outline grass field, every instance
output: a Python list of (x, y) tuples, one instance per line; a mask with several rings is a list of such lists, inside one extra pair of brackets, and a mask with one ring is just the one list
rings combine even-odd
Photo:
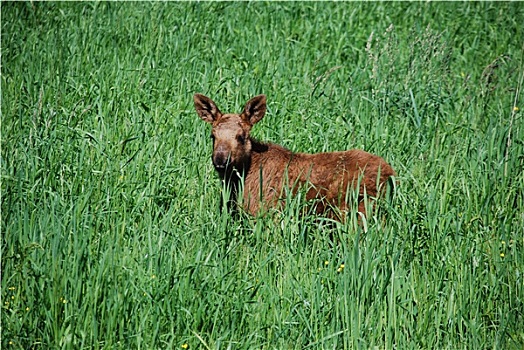
[[(108, 3), (19, 3), (1, 2), (1, 349), (523, 349), (524, 343), (524, 26), (524, 3), (284, 3)], [(382, 156), (397, 170), (399, 182), (392, 201), (382, 203), (378, 214), (359, 227), (355, 222), (336, 224), (298, 214), (304, 201), (295, 197), (284, 210), (256, 220), (245, 215), (236, 220), (219, 211), (221, 187), (210, 161), (209, 127), (194, 112), (192, 96), (196, 91), (211, 97), (223, 111), (239, 112), (248, 99), (263, 92), (268, 96), (268, 114), (253, 130), (254, 136), (304, 153), (360, 148)]]

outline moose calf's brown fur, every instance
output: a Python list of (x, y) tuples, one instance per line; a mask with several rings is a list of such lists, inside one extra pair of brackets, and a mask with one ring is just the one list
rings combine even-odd
[(194, 106), (200, 118), (212, 125), (213, 152), (212, 162), (221, 179), (225, 181), (231, 193), (228, 205), (231, 210), (235, 209), (238, 194), (242, 183), (244, 184), (242, 204), (246, 211), (254, 215), (265, 209), (279, 205), (288, 193), (296, 193), (299, 188), (305, 188), (307, 200), (318, 199), (315, 204), (317, 213), (324, 213), (337, 206), (343, 213), (352, 207), (348, 200), (356, 197), (348, 195), (347, 191), (358, 191), (358, 211), (365, 215), (365, 192), (369, 198), (376, 198), (384, 188), (389, 178), (396, 174), (391, 166), (380, 157), (361, 150), (313, 154), (295, 153), (276, 144), (258, 142), (250, 137), (250, 128), (264, 117), (266, 110), (266, 95), (257, 96), (248, 101), (241, 114), (223, 114), (212, 100), (202, 94), (194, 94)]

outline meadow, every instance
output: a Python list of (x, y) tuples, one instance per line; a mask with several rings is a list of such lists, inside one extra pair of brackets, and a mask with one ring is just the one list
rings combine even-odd
[[(335, 2), (67, 2), (1, 2), (1, 349), (523, 349), (524, 341), (524, 26), (524, 2), (385, 3)], [(398, 182), (391, 200), (381, 202), (375, 215), (359, 226), (353, 219), (343, 224), (301, 213), (305, 203), (300, 196), (289, 200), (286, 208), (256, 219), (245, 214), (236, 219), (219, 210), (221, 185), (211, 163), (210, 128), (195, 113), (192, 95), (198, 91), (212, 98), (224, 112), (239, 112), (248, 99), (263, 92), (268, 98), (268, 114), (253, 130), (254, 137), (308, 153), (359, 148), (382, 156), (396, 169)]]

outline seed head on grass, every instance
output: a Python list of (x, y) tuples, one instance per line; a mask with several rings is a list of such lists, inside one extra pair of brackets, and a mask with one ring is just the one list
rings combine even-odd
[(343, 265), (342, 263), (337, 270), (337, 272), (341, 273), (344, 269), (345, 267), (344, 263)]

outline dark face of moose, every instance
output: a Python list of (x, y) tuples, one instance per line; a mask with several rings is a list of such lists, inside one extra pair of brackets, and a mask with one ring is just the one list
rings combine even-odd
[(241, 114), (223, 114), (212, 100), (205, 96), (200, 94), (194, 94), (194, 100), (195, 108), (200, 118), (206, 122), (212, 124), (212, 131), (213, 147), (212, 162), (217, 172), (223, 177), (227, 173), (231, 173), (232, 169), (243, 170), (245, 165), (249, 163), (251, 155), (251, 148), (250, 131), (253, 125), (262, 119), (266, 111), (266, 95), (260, 95), (253, 98), (247, 102)]

